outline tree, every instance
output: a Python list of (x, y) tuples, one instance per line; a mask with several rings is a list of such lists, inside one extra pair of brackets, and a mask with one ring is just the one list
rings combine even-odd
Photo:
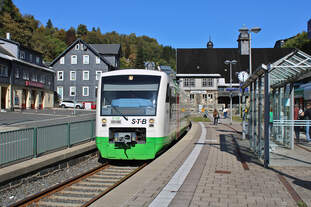
[(48, 19), (48, 21), (46, 25), (46, 28), (50, 29), (54, 28), (51, 20), (52, 19)]
[(301, 50), (309, 54), (311, 54), (311, 41), (309, 38), (308, 40), (307, 32), (304, 32), (303, 30), (303, 32), (296, 35), (295, 37), (288, 40), (286, 42), (283, 46), (285, 48), (296, 48)]
[(75, 30), (72, 26), (69, 30), (67, 30), (65, 37), (65, 42), (68, 46), (70, 45), (77, 39)]
[(88, 29), (87, 31), (87, 26), (83, 24), (79, 24), (77, 30), (77, 37), (81, 38), (83, 36), (87, 35)]
[(139, 42), (137, 46), (137, 52), (135, 64), (135, 68), (139, 69), (143, 69), (145, 67), (144, 64), (144, 54), (142, 42)]

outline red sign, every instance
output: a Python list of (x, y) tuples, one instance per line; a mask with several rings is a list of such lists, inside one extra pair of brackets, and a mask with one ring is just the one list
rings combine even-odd
[(43, 88), (45, 86), (41, 83), (29, 81), (26, 81), (25, 84), (27, 86), (31, 86), (41, 88)]

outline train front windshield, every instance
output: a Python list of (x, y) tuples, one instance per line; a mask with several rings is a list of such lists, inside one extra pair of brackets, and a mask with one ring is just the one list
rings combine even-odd
[(121, 75), (117, 76), (102, 77), (101, 100), (101, 116), (155, 116), (156, 114), (158, 92), (161, 78), (160, 76), (140, 75)]

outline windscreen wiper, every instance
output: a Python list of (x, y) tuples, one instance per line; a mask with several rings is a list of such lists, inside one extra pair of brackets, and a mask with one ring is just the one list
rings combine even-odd
[(117, 111), (127, 122), (128, 120), (128, 118), (114, 106), (112, 104), (111, 107)]

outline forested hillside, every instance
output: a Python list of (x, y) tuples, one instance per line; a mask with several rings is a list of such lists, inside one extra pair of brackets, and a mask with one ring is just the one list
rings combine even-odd
[(80, 38), (91, 44), (95, 43), (99, 44), (120, 43), (122, 48), (121, 68), (142, 68), (144, 61), (152, 61), (159, 65), (169, 65), (173, 68), (176, 69), (175, 56), (175, 49), (169, 46), (163, 46), (158, 43), (156, 39), (145, 36), (137, 36), (133, 33), (129, 35), (119, 34), (115, 31), (109, 32), (103, 34), (99, 27), (88, 30), (87, 25), (79, 24), (76, 29), (74, 26), (67, 30), (60, 28), (54, 27), (51, 19), (49, 19), (47, 23), (44, 24), (34, 18), (34, 16), (28, 14), (22, 15), (13, 3), (12, 0), (3, 0), (0, 6), (0, 37), (5, 38), (5, 35), (8, 31), (11, 35), (11, 39), (20, 43), (23, 45), (43, 53), (45, 62), (50, 62), (73, 42), (78, 38)]

